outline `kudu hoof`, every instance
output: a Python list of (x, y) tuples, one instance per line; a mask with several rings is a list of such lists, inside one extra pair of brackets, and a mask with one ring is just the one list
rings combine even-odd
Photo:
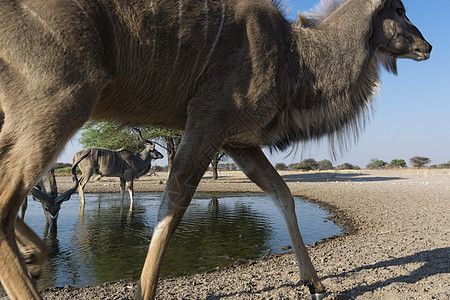
[(325, 298), (326, 296), (326, 292), (324, 291), (321, 293), (317, 293), (314, 286), (313, 282), (309, 282), (305, 284), (309, 289), (310, 290), (311, 298), (313, 300), (320, 300)]
[(38, 263), (37, 264), (38, 259), (36, 254), (28, 254), (26, 255), (22, 255), (23, 258), (29, 275), (31, 279), (36, 280), (40, 278), (42, 271), (42, 265)]
[(327, 293), (314, 293), (316, 294), (311, 294), (311, 299), (314, 300), (320, 300), (325, 298), (326, 294)]

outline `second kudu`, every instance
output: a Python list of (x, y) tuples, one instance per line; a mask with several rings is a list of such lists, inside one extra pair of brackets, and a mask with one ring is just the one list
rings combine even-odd
[(145, 174), (150, 170), (152, 161), (158, 159), (162, 159), (163, 155), (155, 149), (154, 143), (143, 138), (139, 129), (134, 129), (138, 132), (140, 140), (149, 146), (137, 154), (125, 149), (113, 150), (98, 148), (88, 148), (78, 152), (74, 155), (73, 160), (74, 164), (77, 161), (89, 151), (89, 155), (87, 155), (86, 159), (79, 163), (79, 167), (82, 173), (80, 180), (80, 184), (78, 188), (81, 204), (80, 212), (84, 211), (85, 202), (84, 189), (90, 178), (95, 173), (108, 177), (120, 177), (120, 188), (122, 200), (127, 189), (130, 196), (130, 211), (132, 211), (134, 196), (134, 191), (133, 184), (134, 180)]
[[(31, 190), (31, 192), (33, 199), (41, 203), (46, 221), (46, 229), (56, 232), (57, 228), (57, 222), (62, 203), (69, 200), (73, 193), (77, 191), (79, 185), (79, 181), (76, 174), (76, 169), (79, 163), (89, 155), (91, 151), (86, 151), (83, 155), (79, 156), (74, 162), (71, 169), (72, 177), (75, 186), (60, 194), (59, 195), (53, 167), (43, 179), (42, 178), (37, 186)], [(24, 219), (26, 208), (22, 207), (22, 219)], [(45, 182), (47, 182), (49, 187), (48, 191), (47, 191)]]
[[(148, 124), (186, 130), (177, 152), (162, 199), (155, 228), (136, 295), (137, 300), (154, 298), (165, 250), (213, 156), (221, 147), (257, 185), (271, 197), (284, 217), (297, 259), (301, 278), (315, 296), (322, 297), (325, 291), (308, 255), (298, 228), (293, 199), (287, 186), (263, 154), (261, 146), (283, 149), (295, 143), (328, 136), (333, 143), (341, 144), (344, 137), (355, 134), (365, 119), (380, 81), (380, 65), (396, 73), (396, 58), (407, 58), (420, 61), (429, 59), (431, 47), (406, 16), (401, 0), (349, 0), (338, 6), (333, 0), (323, 16), (303, 16), (299, 25), (288, 22), (276, 4), (269, 0), (158, 0), (138, 1), (82, 0), (38, 1), (0, 0), (0, 98), (2, 126), (0, 136), (0, 280), (11, 299), (39, 299), (40, 295), (27, 271), (34, 272), (42, 265), (41, 241), (17, 216), (20, 205), (27, 194), (49, 168), (68, 140), (89, 119), (111, 119), (127, 124)], [(14, 228), (29, 240), (28, 247), (36, 250), (35, 260), (24, 263), (16, 243)]]

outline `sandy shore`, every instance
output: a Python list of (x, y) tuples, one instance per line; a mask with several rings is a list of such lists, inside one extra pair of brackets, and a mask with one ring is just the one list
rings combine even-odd
[[(285, 172), (281, 173), (294, 195), (318, 203), (332, 212), (338, 224), (345, 226), (347, 232), (340, 237), (317, 243), (308, 249), (313, 262), (328, 291), (327, 299), (450, 299), (450, 170), (406, 170), (370, 171), (366, 170), (342, 172), (338, 171), (301, 173)], [(309, 293), (301, 283), (294, 255), (287, 253), (208, 273), (160, 281), (157, 294), (158, 299), (309, 299)], [(42, 292), (45, 299), (132, 299), (137, 282), (123, 281), (79, 289), (70, 287), (54, 288)], [(238, 172), (222, 173), (219, 181), (213, 181), (206, 175), (199, 187), (199, 191), (259, 192), (258, 188)], [(144, 177), (135, 182), (135, 191), (159, 191), (164, 189), (165, 174), (158, 174), (158, 176)], [(118, 191), (120, 186), (115, 178), (88, 184), (86, 191), (91, 192)], [(70, 177), (59, 177), (59, 186), (70, 183)]]

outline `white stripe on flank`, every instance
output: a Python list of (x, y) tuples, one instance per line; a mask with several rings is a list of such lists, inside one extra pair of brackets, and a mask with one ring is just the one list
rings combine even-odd
[(225, 17), (225, 5), (224, 0), (221, 0), (222, 8), (221, 15), (221, 19), (219, 28), (211, 48), (205, 61), (205, 63), (199, 75), (199, 77), (202, 75), (206, 68), (212, 54), (216, 46), (221, 35), (224, 23)]
[(178, 45), (177, 54), (174, 63), (174, 67), (176, 66), (180, 53), (181, 49), (182, 33), (182, 11), (183, 5), (182, 0), (179, 0), (179, 4), (178, 21), (179, 25), (178, 38)]
[(208, 28), (209, 19), (208, 8), (208, 0), (205, 0), (204, 6), (205, 12), (205, 20), (204, 33), (205, 39), (207, 38)]
[(33, 10), (23, 3), (21, 3), (22, 8), (25, 10), (39, 22), (42, 26), (44, 28), (49, 31), (54, 38), (58, 41), (60, 41), (59, 34), (55, 31)]
[[(151, 60), (149, 61), (153, 62), (155, 56), (156, 46), (156, 25), (155, 23), (154, 29), (153, 42), (152, 49)], [(155, 19), (156, 15), (154, 1), (152, 0), (150, 4), (150, 6), (152, 14), (153, 20), (151, 21), (155, 22)]]
[(92, 27), (95, 31), (100, 42), (100, 46), (101, 44), (103, 48), (103, 43), (101, 39), (100, 35), (93, 22), (86, 11), (80, 4), (77, 0), (73, 0), (81, 10), (88, 20)]
[(111, 23), (114, 34), (115, 41), (116, 45), (117, 57), (117, 62), (116, 66), (117, 68), (119, 67), (120, 55), (120, 50), (118, 41), (117, 37), (117, 33), (115, 29), (115, 26), (113, 21), (109, 10), (107, 4), (105, 4), (105, 0), (102, 0), (102, 3), (107, 13)]

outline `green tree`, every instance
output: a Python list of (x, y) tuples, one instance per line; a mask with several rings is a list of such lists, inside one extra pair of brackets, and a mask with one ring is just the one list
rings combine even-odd
[(122, 149), (126, 149), (135, 153), (143, 150), (145, 146), (137, 137), (137, 136), (131, 127), (125, 126), (121, 126), (118, 124), (104, 121), (96, 123), (92, 122), (88, 122), (82, 127), (81, 136), (78, 141), (84, 148), (91, 147), (105, 148), (113, 150)]
[(427, 164), (429, 164), (431, 162), (430, 158), (421, 156), (415, 156), (410, 158), (410, 163), (415, 167), (419, 168), (419, 169)]
[(407, 166), (405, 160), (401, 159), (393, 159), (388, 165), (388, 167), (395, 168), (403, 168)]
[(298, 170), (307, 171), (311, 170), (311, 166), (303, 162), (296, 164), (293, 168), (293, 169)]
[(323, 159), (325, 160), (322, 160), (318, 162), (318, 166), (319, 170), (333, 170), (334, 168), (330, 160)]
[(301, 162), (309, 166), (309, 170), (315, 170), (319, 168), (319, 164), (318, 163), (315, 159), (311, 158), (307, 158), (309, 159), (305, 159)]
[(369, 169), (380, 169), (385, 168), (385, 167), (388, 163), (382, 160), (376, 159), (372, 159), (370, 163), (366, 165), (366, 168)]

